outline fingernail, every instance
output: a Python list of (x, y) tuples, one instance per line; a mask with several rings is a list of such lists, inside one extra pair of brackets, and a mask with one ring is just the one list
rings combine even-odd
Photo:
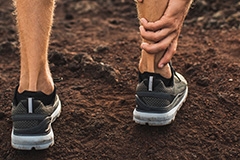
[(141, 48), (142, 48), (146, 45), (148, 44), (144, 42), (141, 44)]
[(142, 17), (140, 20), (141, 23), (144, 23), (145, 21), (144, 17), (143, 19)]
[(164, 67), (164, 64), (158, 64), (160, 65), (157, 67), (162, 68)]

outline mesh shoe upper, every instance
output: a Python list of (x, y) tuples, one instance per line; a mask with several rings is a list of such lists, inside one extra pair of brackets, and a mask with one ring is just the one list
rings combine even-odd
[(172, 79), (172, 83), (170, 86), (166, 86), (161, 79), (161, 77), (159, 74), (151, 73), (143, 73), (142, 78), (137, 86), (136, 91), (136, 101), (137, 105), (136, 110), (146, 112), (153, 112), (162, 113), (167, 112), (173, 108), (179, 101), (179, 97), (181, 97), (184, 93), (186, 89), (187, 83), (185, 79), (179, 74), (172, 70), (173, 75)]

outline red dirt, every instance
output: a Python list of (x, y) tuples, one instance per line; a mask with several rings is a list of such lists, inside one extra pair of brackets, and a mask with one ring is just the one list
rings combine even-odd
[[(55, 145), (44, 151), (19, 151), (11, 148), (10, 137), (12, 124), (11, 117), (11, 103), (14, 88), (18, 84), (19, 74), (19, 60), (18, 39), (16, 30), (11, 1), (0, 0), (0, 59), (0, 147), (0, 159), (8, 160), (35, 159), (127, 159), (131, 160), (138, 159), (240, 159), (240, 65), (240, 40), (239, 19), (225, 20), (219, 18), (216, 22), (208, 21), (213, 14), (220, 10), (227, 14), (239, 13), (239, 6), (236, 0), (228, 1), (221, 0), (213, 1), (196, 0), (184, 25), (179, 42), (178, 52), (173, 59), (173, 64), (176, 70), (184, 75), (189, 83), (189, 95), (186, 102), (178, 113), (173, 124), (163, 127), (153, 127), (136, 125), (132, 120), (132, 114), (135, 104), (134, 94), (137, 81), (137, 69), (140, 52), (140, 39), (138, 31), (138, 22), (134, 2), (130, 0), (124, 0), (120, 1), (112, 0), (85, 1), (67, 0), (58, 1), (49, 52), (49, 59), (53, 77), (63, 77), (62, 81), (56, 83), (59, 95), (63, 103), (62, 114), (53, 125), (55, 136)], [(203, 21), (196, 18), (201, 17)]]

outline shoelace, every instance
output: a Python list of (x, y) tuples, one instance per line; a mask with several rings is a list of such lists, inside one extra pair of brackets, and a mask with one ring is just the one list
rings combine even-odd
[(175, 70), (172, 66), (172, 62), (170, 60), (169, 65), (172, 71), (172, 74), (176, 76), (181, 83), (181, 80), (178, 75), (177, 75)]
[(53, 78), (54, 83), (55, 82), (59, 82), (63, 81), (63, 77), (55, 77), (57, 78)]

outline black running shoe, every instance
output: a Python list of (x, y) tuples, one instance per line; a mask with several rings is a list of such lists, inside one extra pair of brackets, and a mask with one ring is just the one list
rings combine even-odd
[(187, 97), (188, 91), (187, 81), (185, 79), (182, 75), (176, 72), (172, 68), (172, 75), (173, 73), (172, 82), (171, 86), (166, 86), (161, 79), (159, 74), (151, 73), (146, 72), (140, 75), (140, 81), (136, 88), (136, 107), (133, 112), (133, 120), (137, 123), (143, 125), (147, 124), (151, 126), (161, 126), (170, 124), (175, 118), (177, 112), (185, 101)]
[(34, 148), (38, 150), (46, 149), (54, 144), (54, 136), (53, 131), (51, 125), (60, 114), (61, 110), (61, 103), (55, 89), (53, 93), (55, 95), (52, 101), (49, 105), (44, 105), (41, 101), (36, 98), (41, 97), (47, 96), (41, 92), (34, 92), (24, 91), (22, 95), (27, 95), (26, 99), (20, 100), (22, 101), (17, 102), (17, 89), (16, 89), (12, 106), (12, 115), (13, 127), (11, 137), (11, 143), (14, 148), (22, 150), (30, 150)]

